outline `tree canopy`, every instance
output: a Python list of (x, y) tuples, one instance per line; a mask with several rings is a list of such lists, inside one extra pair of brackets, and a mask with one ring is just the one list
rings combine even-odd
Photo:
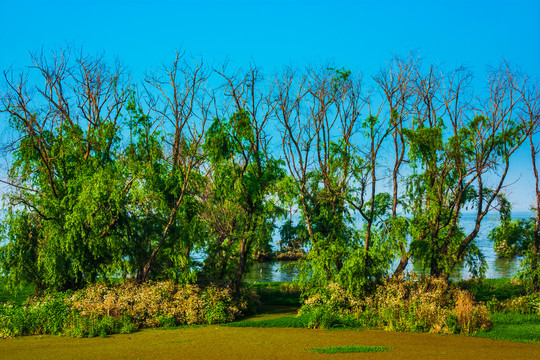
[[(331, 66), (300, 71), (290, 68), (266, 80), (255, 66), (245, 70), (213, 69), (180, 51), (170, 64), (146, 76), (142, 85), (131, 82), (121, 64), (108, 65), (103, 57), (76, 56), (65, 50), (50, 56), (34, 55), (28, 73), (4, 72), (0, 109), (11, 138), (4, 138), (4, 154), (10, 165), (2, 181), (9, 186), (5, 194), (0, 269), (12, 284), (33, 283), (40, 289), (76, 289), (97, 281), (122, 278), (139, 281), (166, 278), (182, 283), (205, 282), (227, 284), (239, 292), (244, 274), (260, 251), (270, 251), (278, 233), (286, 247), (307, 249), (298, 279), (305, 292), (319, 291), (334, 282), (353, 293), (360, 293), (388, 275), (400, 276), (411, 259), (421, 263), (433, 276), (447, 278), (456, 266), (466, 261), (474, 275), (481, 276), (486, 267), (483, 255), (474, 242), (489, 211), (510, 212), (504, 198), (510, 164), (517, 149), (530, 145), (533, 172), (537, 181), (539, 102), (537, 83), (505, 63), (490, 71), (486, 91), (474, 93), (472, 72), (462, 67), (446, 72), (435, 66), (425, 67), (415, 53), (406, 58), (395, 57), (369, 81), (347, 69)], [(503, 255), (522, 253), (527, 255), (525, 274), (538, 286), (539, 228), (538, 202), (540, 197), (537, 183), (536, 218), (519, 224), (508, 218), (490, 235)], [(475, 212), (474, 228), (467, 233), (460, 222), (463, 210), (467, 208)]]

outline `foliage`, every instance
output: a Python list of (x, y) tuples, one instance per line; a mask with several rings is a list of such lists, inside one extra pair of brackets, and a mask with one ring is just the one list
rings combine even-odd
[(284, 175), (281, 161), (274, 158), (268, 153), (262, 138), (261, 130), (255, 128), (247, 111), (243, 109), (239, 109), (228, 119), (215, 118), (205, 136), (204, 150), (208, 155), (212, 175), (208, 184), (203, 217), (208, 230), (207, 255), (203, 268), (204, 276), (217, 282), (225, 282), (232, 285), (235, 291), (239, 291), (243, 274), (251, 259), (251, 254), (256, 250), (267, 250), (274, 230), (274, 220), (281, 211), (273, 197), (278, 183)]
[(456, 288), (441, 280), (427, 278), (418, 280), (388, 280), (379, 286), (373, 295), (362, 299), (349, 296), (345, 291), (335, 284), (323, 295), (315, 295), (307, 300), (301, 310), (301, 315), (314, 314), (321, 314), (331, 320), (323, 320), (319, 325), (334, 319), (353, 317), (358, 324), (369, 326), (380, 326), (387, 330), (400, 331), (414, 331), (442, 333), (473, 333), (481, 329), (488, 329), (491, 324), (486, 306), (474, 304), (470, 293)]
[(510, 211), (509, 209), (501, 212), (501, 220), (497, 227), (491, 230), (488, 235), (488, 239), (493, 242), (493, 246), (496, 253), (499, 257), (512, 257), (524, 255), (532, 246), (533, 233), (535, 218), (523, 219), (512, 219)]
[(495, 297), (485, 303), (487, 307), (492, 313), (500, 313), (529, 314), (533, 314), (540, 315), (540, 293), (533, 293), (529, 295), (519, 296), (514, 296), (503, 300), (499, 300)]
[(75, 293), (70, 299), (71, 306), (83, 316), (95, 317), (100, 316), (110, 316), (117, 318), (128, 316), (137, 327), (152, 327), (161, 326), (165, 318), (173, 320), (176, 325), (190, 324), (219, 323), (228, 322), (254, 309), (256, 299), (255, 295), (247, 291), (234, 300), (231, 289), (212, 286), (202, 289), (195, 285), (188, 285), (180, 286), (168, 281), (166, 282), (148, 282), (141, 284), (133, 284), (129, 283), (115, 286), (107, 286), (101, 283), (97, 283)]
[(279, 282), (268, 282), (266, 283), (257, 283), (253, 284), (253, 288), (259, 296), (261, 304), (266, 305), (301, 305), (301, 291), (295, 283)]
[(296, 252), (300, 250), (302, 246), (306, 245), (307, 241), (307, 230), (305, 224), (301, 223), (294, 225), (292, 219), (287, 219), (281, 226), (279, 229), (280, 240), (279, 244), (281, 253), (288, 252)]
[[(153, 251), (159, 246), (161, 251), (152, 265), (151, 274), (153, 279), (171, 279), (180, 283), (193, 283), (196, 278), (195, 268), (196, 264), (191, 257), (191, 253), (202, 249), (206, 237), (203, 225), (199, 217), (200, 205), (196, 199), (198, 188), (204, 181), (203, 177), (195, 171), (191, 172), (187, 186), (187, 193), (183, 195), (183, 202), (176, 208), (177, 197), (182, 195), (182, 181), (185, 169), (172, 164), (165, 154), (165, 129), (156, 128), (155, 121), (145, 114), (133, 95), (127, 106), (129, 117), (127, 123), (130, 135), (129, 142), (120, 163), (132, 181), (131, 188), (124, 215), (121, 219), (122, 235), (129, 239), (129, 245), (125, 250), (130, 266), (130, 273), (140, 277)], [(184, 157), (189, 153), (188, 140), (184, 138)], [(173, 218), (164, 239), (163, 231), (172, 215)]]
[(76, 337), (87, 337), (104, 336), (116, 333), (129, 333), (141, 328), (154, 327), (168, 327), (188, 324), (211, 324), (229, 322), (253, 310), (259, 298), (254, 293), (246, 291), (233, 299), (231, 289), (212, 287), (202, 289), (194, 285), (181, 286), (168, 282), (148, 282), (139, 285), (135, 284), (108, 285), (97, 283), (75, 292), (57, 293), (41, 297), (30, 298), (24, 305), (14, 305), (9, 302), (0, 305), (0, 333), (2, 337), (41, 334), (64, 334)]
[(41, 300), (18, 306), (10, 303), (6, 303), (2, 304), (0, 316), (0, 337), (6, 337), (40, 334), (57, 334), (62, 333), (70, 315), (70, 311), (63, 298), (58, 296), (50, 296)]
[[(30, 286), (37, 291), (94, 289), (93, 284), (134, 278), (138, 282), (165, 280), (186, 286), (171, 292), (219, 298), (207, 313), (197, 313), (193, 321), (220, 322), (235, 316), (226, 300), (225, 287), (235, 295), (242, 294), (244, 274), (258, 254), (270, 253), (278, 219), (283, 219), (280, 230), (282, 256), (301, 257), (297, 286), (312, 302), (346, 300), (327, 311), (313, 308), (314, 326), (329, 326), (352, 310), (350, 303), (363, 296), (372, 299), (379, 321), (393, 328), (384, 295), (375, 288), (390, 272), (395, 259), (401, 258), (395, 276), (402, 274), (410, 258), (429, 270), (431, 275), (445, 279), (458, 264), (466, 264), (474, 276), (483, 277), (487, 265), (475, 241), (488, 211), (498, 208), (509, 213), (490, 235), (500, 256), (526, 255), (522, 276), (539, 285), (538, 235), (533, 220), (510, 220), (509, 205), (502, 195), (512, 157), (528, 136), (535, 161), (534, 123), (538, 117), (536, 93), (523, 75), (505, 65), (489, 71), (488, 90), (483, 98), (472, 97), (472, 75), (462, 67), (445, 75), (432, 66), (426, 72), (418, 63), (398, 61), (374, 79), (379, 91), (365, 93), (362, 77), (347, 69), (335, 67), (284, 72), (270, 82), (264, 80), (257, 69), (229, 74), (224, 69), (212, 72), (225, 82), (220, 88), (208, 89), (209, 68), (197, 63), (194, 67), (178, 53), (171, 66), (144, 80), (149, 89), (138, 94), (120, 65), (109, 66), (102, 57), (70, 56), (67, 50), (48, 59), (42, 54), (33, 56), (29, 75), (6, 73), (0, 108), (10, 135), (3, 147), (10, 166), (3, 182), (10, 186), (4, 195), (4, 217), (0, 230), (0, 271), (11, 288)], [(448, 288), (434, 296), (443, 303), (418, 324), (407, 324), (406, 317), (413, 317), (413, 306), (428, 306), (412, 284), (400, 285), (388, 284), (403, 305), (397, 327), (448, 332), (468, 331), (478, 325), (466, 323), (482, 316), (466, 294)], [(130, 315), (137, 326), (191, 322), (186, 313), (171, 314), (162, 309), (152, 309), (153, 321), (137, 311)], [(466, 233), (462, 225), (463, 210), (475, 210), (474, 229)], [(392, 194), (380, 186), (392, 177)], [(474, 313), (469, 320), (460, 319), (461, 310)], [(109, 295), (120, 299), (119, 290), (108, 289)], [(98, 317), (120, 316), (101, 311)], [(34, 71), (41, 81), (32, 83)], [(372, 113), (374, 103), (382, 105)]]
[(475, 301), (487, 303), (488, 301), (493, 300), (503, 301), (515, 297), (526, 295), (527, 289), (525, 285), (521, 282), (511, 279), (499, 278), (501, 279), (476, 279), (461, 281), (456, 284), (460, 289), (468, 291), (475, 296)]

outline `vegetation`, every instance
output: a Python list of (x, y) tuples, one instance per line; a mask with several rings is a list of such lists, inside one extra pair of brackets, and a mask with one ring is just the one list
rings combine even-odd
[(209, 287), (202, 289), (194, 285), (181, 286), (168, 282), (148, 282), (141, 284), (130, 283), (107, 286), (100, 282), (74, 292), (53, 293), (43, 297), (32, 297), (19, 306), (7, 301), (0, 305), (0, 337), (43, 334), (65, 334), (77, 337), (86, 337), (103, 336), (116, 333), (129, 333), (139, 329), (153, 327), (170, 327), (182, 325), (211, 324), (229, 322), (254, 310), (258, 300), (256, 294), (245, 290), (235, 298), (232, 297), (232, 290), (228, 288)]
[(490, 331), (481, 331), (474, 335), (476, 336), (489, 338), (497, 340), (503, 340), (527, 343), (540, 343), (540, 315), (526, 314), (495, 313), (492, 317), (494, 325)]
[[(489, 71), (486, 92), (474, 94), (472, 72), (462, 67), (446, 72), (436, 66), (424, 66), (415, 53), (406, 58), (395, 57), (369, 82), (347, 68), (325, 67), (302, 72), (288, 69), (266, 80), (255, 66), (245, 71), (211, 68), (179, 51), (171, 63), (145, 77), (143, 89), (130, 82), (122, 65), (108, 65), (104, 59), (61, 51), (48, 57), (42, 53), (34, 55), (28, 73), (5, 72), (0, 102), (0, 112), (7, 123), (2, 148), (10, 167), (2, 182), (8, 186), (3, 203), (0, 252), (0, 270), (10, 288), (32, 289), (39, 296), (21, 305), (3, 304), (2, 331), (9, 335), (38, 333), (105, 334), (144, 327), (227, 322), (246, 313), (255, 300), (242, 281), (252, 262), (271, 252), (273, 234), (279, 231), (281, 257), (297, 258), (300, 271), (293, 288), (286, 285), (255, 286), (264, 302), (294, 305), (304, 301), (299, 319), (281, 322), (323, 328), (366, 326), (405, 331), (428, 331), (440, 333), (470, 333), (491, 328), (489, 311), (500, 312), (516, 303), (533, 313), (540, 284), (539, 248), (540, 198), (537, 168), (540, 103), (537, 83), (505, 63)], [(473, 276), (482, 279), (486, 266), (483, 254), (475, 243), (485, 216), (494, 209), (501, 212), (501, 224), (490, 235), (500, 256), (525, 255), (521, 278), (527, 282), (529, 297), (475, 301), (472, 294), (486, 291), (481, 285), (458, 287), (448, 282), (450, 271), (465, 263)], [(517, 150), (529, 146), (537, 191), (536, 217), (522, 221), (511, 220), (509, 204), (504, 195), (510, 165)], [(428, 270), (431, 278), (402, 280), (411, 259)], [(474, 228), (466, 233), (460, 218), (465, 209), (474, 211)]]
[(366, 346), (355, 345), (351, 346), (346, 346), (318, 348), (311, 348), (310, 351), (317, 353), (325, 354), (346, 353), (370, 353), (387, 351), (391, 350), (391, 348), (379, 346)]

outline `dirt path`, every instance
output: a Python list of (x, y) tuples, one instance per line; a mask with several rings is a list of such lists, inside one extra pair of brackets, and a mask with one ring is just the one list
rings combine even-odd
[[(116, 335), (105, 338), (76, 339), (56, 336), (34, 336), (0, 340), (0, 359), (173, 359), (320, 359), (324, 358), (339, 359), (518, 359), (540, 359), (540, 344), (524, 344), (461, 336), (443, 336), (428, 334), (397, 333), (374, 330), (364, 331), (329, 331), (302, 329), (276, 328), (238, 328), (215, 326), (170, 330), (146, 330), (127, 335)], [(386, 346), (394, 348), (386, 353), (321, 355), (305, 350), (314, 347), (340, 346), (344, 345)]]

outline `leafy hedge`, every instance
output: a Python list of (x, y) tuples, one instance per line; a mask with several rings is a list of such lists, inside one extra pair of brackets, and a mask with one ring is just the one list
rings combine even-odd
[(402, 331), (415, 331), (441, 333), (445, 334), (454, 333), (474, 333), (480, 330), (490, 329), (491, 323), (488, 310), (485, 305), (475, 303), (472, 296), (468, 291), (462, 290), (444, 281), (431, 278), (404, 280), (387, 280), (377, 288), (373, 295), (361, 298), (352, 296), (336, 284), (329, 286), (326, 291), (311, 297), (307, 300), (301, 310), (300, 315), (311, 318), (310, 327), (330, 328), (337, 326), (359, 326), (382, 327), (387, 330)]
[(202, 288), (195, 285), (181, 286), (168, 281), (137, 284), (106, 285), (98, 283), (76, 292), (55, 293), (44, 297), (31, 298), (21, 306), (5, 303), (0, 306), (0, 337), (42, 334), (64, 334), (76, 337), (104, 336), (115, 333), (129, 333), (140, 328), (202, 324), (209, 324), (229, 322), (251, 311), (258, 301), (257, 294), (246, 290), (237, 297), (232, 297), (232, 289), (213, 286)]

